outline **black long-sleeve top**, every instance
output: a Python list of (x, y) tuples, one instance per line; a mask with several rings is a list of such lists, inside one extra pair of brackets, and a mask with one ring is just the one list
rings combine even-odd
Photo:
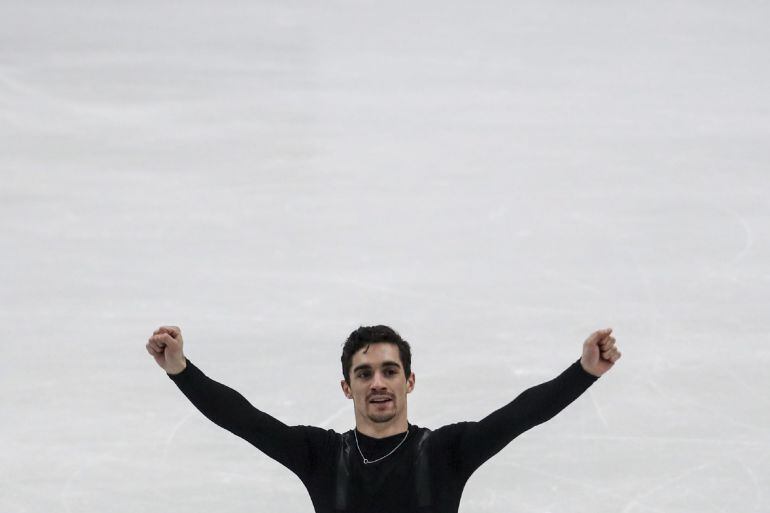
[[(473, 472), (521, 433), (552, 418), (584, 392), (598, 378), (584, 370), (578, 359), (556, 378), (525, 390), (512, 401), (479, 421), (454, 423), (433, 430), (408, 423), (408, 431), (381, 439), (372, 438), (356, 431), (360, 453), (352, 430), (342, 433), (306, 425), (289, 426), (253, 406), (239, 392), (212, 380), (187, 359), (187, 367), (181, 373), (169, 376), (195, 407), (213, 422), (247, 441), (297, 475), (308, 490), (316, 513), (457, 513), (464, 486)], [(402, 445), (392, 454), (376, 463), (363, 464), (361, 452), (371, 461), (384, 456), (403, 441)]]

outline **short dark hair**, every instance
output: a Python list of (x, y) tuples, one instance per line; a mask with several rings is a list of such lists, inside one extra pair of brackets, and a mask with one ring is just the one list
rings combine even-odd
[(409, 343), (400, 336), (396, 331), (389, 327), (384, 325), (378, 325), (376, 326), (362, 326), (351, 333), (344, 344), (341, 359), (343, 376), (348, 384), (350, 383), (350, 368), (352, 364), (352, 359), (354, 354), (363, 347), (372, 343), (391, 343), (397, 345), (399, 350), (399, 354), (406, 378), (408, 379), (411, 373), (411, 351)]

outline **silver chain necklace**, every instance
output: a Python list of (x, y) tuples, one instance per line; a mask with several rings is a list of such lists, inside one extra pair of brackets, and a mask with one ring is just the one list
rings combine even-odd
[(387, 457), (392, 454), (403, 444), (407, 437), (409, 433), (409, 429), (408, 427), (404, 437), (398, 445), (392, 450), (387, 454), (377, 459), (373, 460), (369, 460), (365, 458), (360, 448), (358, 441), (357, 435), (357, 431), (354, 427), (354, 435), (356, 440), (356, 444), (359, 452), (361, 455), (364, 464), (368, 464), (375, 463)]

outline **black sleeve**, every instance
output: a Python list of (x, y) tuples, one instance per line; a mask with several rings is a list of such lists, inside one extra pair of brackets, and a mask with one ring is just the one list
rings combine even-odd
[(180, 373), (168, 376), (200, 412), (214, 423), (249, 442), (268, 456), (290, 469), (303, 480), (312, 470), (314, 462), (311, 438), (318, 435), (315, 431), (324, 432), (320, 429), (309, 426), (289, 426), (253, 406), (238, 392), (209, 378), (187, 359), (187, 367)]
[(463, 423), (464, 427), (458, 441), (456, 459), (465, 475), (469, 476), (482, 464), (497, 453), (519, 435), (533, 427), (549, 420), (571, 403), (593, 384), (599, 378), (584, 370), (579, 359), (554, 379), (527, 389), (506, 405), (490, 414), (480, 421)]

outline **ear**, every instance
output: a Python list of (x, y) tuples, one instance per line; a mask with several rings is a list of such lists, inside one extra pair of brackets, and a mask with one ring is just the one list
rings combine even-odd
[(343, 392), (348, 399), (352, 399), (352, 393), (349, 386), (347, 382), (344, 379), (340, 382)]
[(407, 381), (407, 393), (411, 393), (414, 388), (416, 379), (416, 375), (412, 371), (409, 378)]

